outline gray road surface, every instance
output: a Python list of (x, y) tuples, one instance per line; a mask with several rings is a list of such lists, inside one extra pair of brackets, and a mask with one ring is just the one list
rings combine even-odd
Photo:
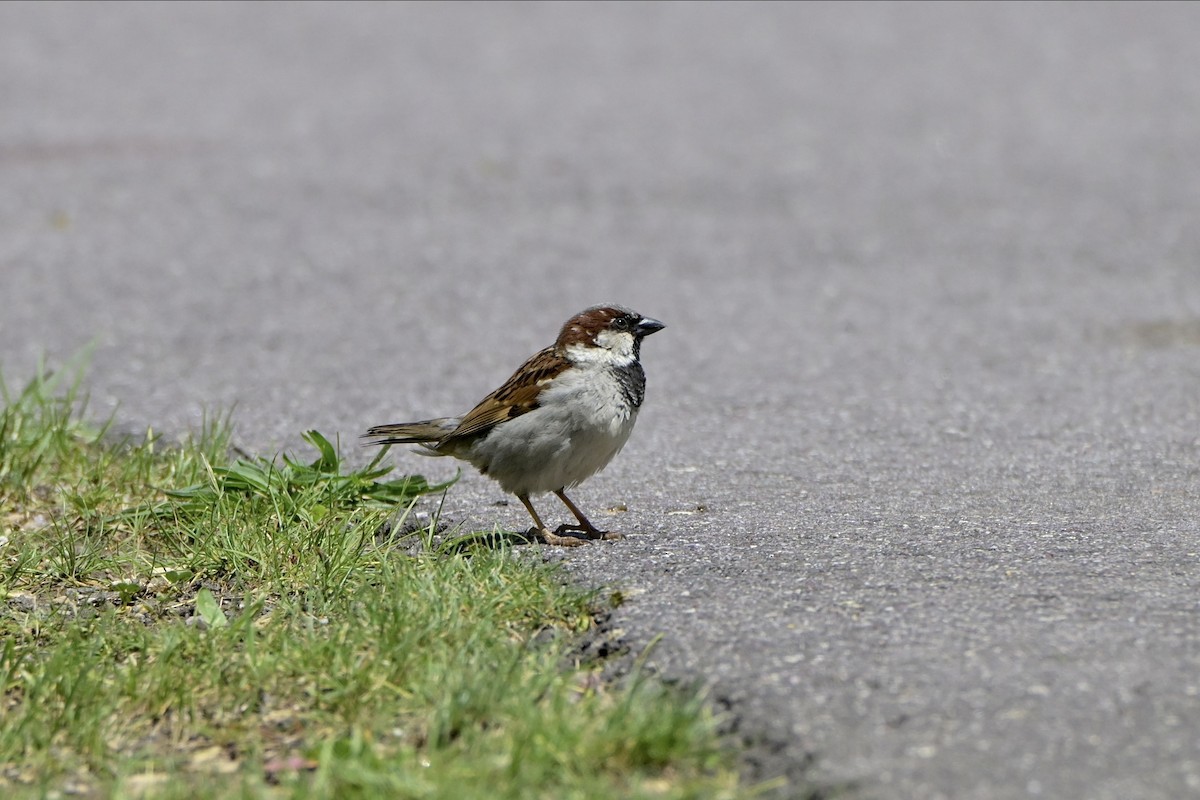
[[(649, 399), (629, 447), (576, 498), (631, 536), (560, 555), (581, 582), (618, 584), (633, 596), (613, 619), (635, 650), (664, 634), (652, 658), (665, 675), (706, 681), (756, 748), (763, 776), (816, 760), (809, 779), (854, 783), (856, 796), (887, 798), (1177, 798), (1200, 793), (1200, 5), (1106, 5), (101, 5), (0, 3), (0, 363), (10, 383), (25, 378), (43, 353), (56, 363), (94, 340), (90, 383), (97, 412), (119, 404), (121, 425), (177, 433), (196, 425), (204, 409), (236, 407), (239, 444), (264, 452), (297, 445), (306, 427), (351, 438), (370, 424), (465, 410), (584, 305), (618, 300), (669, 324), (645, 346)], [(523, 511), (486, 480), (470, 475), (450, 492), (447, 515), (473, 528), (524, 526)], [(400, 466), (445, 478), (453, 467), (400, 454)]]

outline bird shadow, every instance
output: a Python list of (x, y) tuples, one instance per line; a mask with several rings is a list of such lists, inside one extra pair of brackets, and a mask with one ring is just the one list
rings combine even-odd
[(459, 553), (478, 548), (498, 550), (508, 547), (535, 544), (539, 542), (531, 533), (495, 530), (491, 532), (476, 532), (445, 539), (441, 543), (438, 549), (448, 553)]
[(375, 533), (376, 544), (389, 544), (408, 551), (413, 556), (423, 551), (447, 554), (457, 554), (477, 549), (499, 550), (512, 547), (540, 544), (540, 540), (533, 531), (509, 531), (503, 530), (483, 531), (461, 534), (457, 526), (435, 524), (412, 524), (393, 527), (392, 522), (385, 522)]

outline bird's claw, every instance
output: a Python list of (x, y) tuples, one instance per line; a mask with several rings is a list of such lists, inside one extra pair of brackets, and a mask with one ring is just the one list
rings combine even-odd
[[(566, 536), (562, 535), (558, 532), (551, 532), (546, 529), (539, 529), (535, 527), (529, 530), (529, 535), (538, 541), (549, 545), (573, 547), (587, 544), (587, 540), (576, 536)], [(562, 527), (557, 530), (561, 531)]]
[(565, 531), (575, 531), (583, 533), (589, 540), (602, 540), (611, 541), (620, 540), (625, 538), (623, 534), (617, 532), (603, 531), (598, 529), (593, 526), (563, 524), (556, 529), (556, 533), (561, 534)]

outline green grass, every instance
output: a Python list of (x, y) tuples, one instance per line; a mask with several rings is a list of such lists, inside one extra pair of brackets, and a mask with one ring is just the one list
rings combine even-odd
[(0, 792), (5, 797), (81, 796), (88, 797), (706, 798), (746, 796), (703, 700), (637, 675), (617, 686), (600, 680), (601, 664), (577, 662), (577, 642), (595, 623), (599, 598), (569, 585), (555, 568), (543, 564), (535, 547), (433, 546), (429, 530), (398, 539), (386, 524), (423, 495), (445, 490), (414, 477), (392, 479), (378, 461), (362, 469), (346, 469), (332, 443), (310, 431), (315, 459), (229, 459), (229, 420), (211, 420), (187, 442), (168, 446), (152, 434), (126, 440), (87, 423), (77, 375), (67, 384), (41, 373), (19, 392), (4, 387), (0, 440)]

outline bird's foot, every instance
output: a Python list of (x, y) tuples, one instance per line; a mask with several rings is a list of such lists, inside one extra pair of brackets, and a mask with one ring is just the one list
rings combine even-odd
[(601, 540), (612, 541), (624, 539), (624, 535), (620, 533), (600, 530), (591, 525), (569, 524), (562, 524), (556, 530), (557, 534), (561, 534), (565, 531), (577, 531), (583, 533), (589, 540)]
[(561, 535), (562, 528), (560, 527), (557, 532), (551, 532), (547, 529), (539, 529), (535, 527), (529, 530), (528, 535), (536, 540), (549, 545), (574, 547), (587, 544), (587, 539), (582, 538), (575, 536), (567, 536)]

